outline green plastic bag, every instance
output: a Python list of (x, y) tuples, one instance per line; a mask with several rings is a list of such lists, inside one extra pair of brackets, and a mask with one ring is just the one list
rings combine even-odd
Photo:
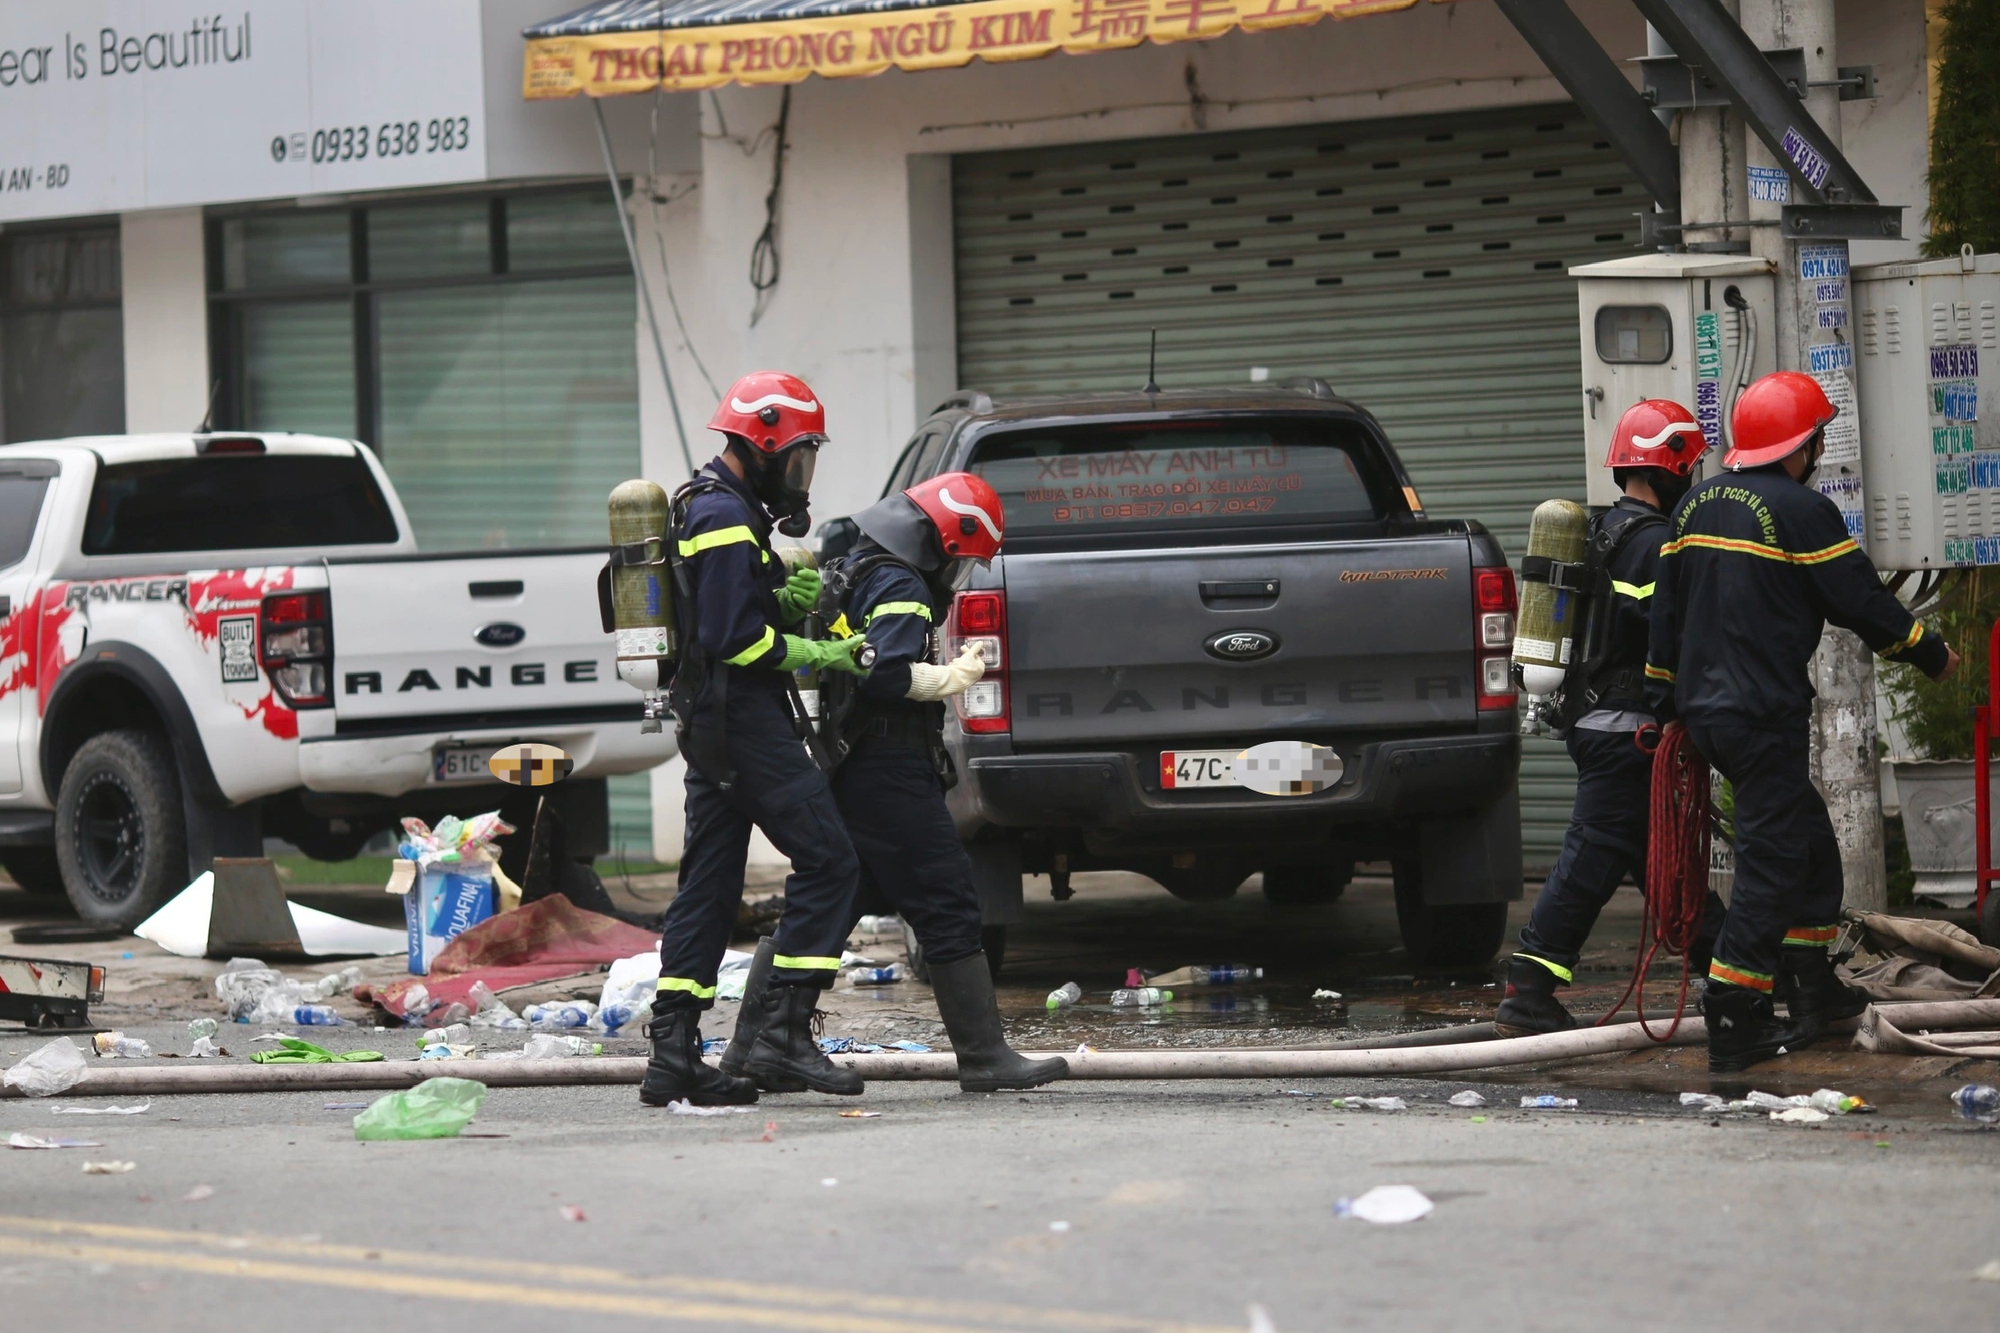
[(299, 1038), (287, 1036), (277, 1036), (278, 1049), (254, 1052), (249, 1057), (252, 1062), (262, 1064), (309, 1064), (378, 1062), (387, 1059), (381, 1052), (360, 1050), (338, 1053)]
[(455, 1137), (471, 1122), (488, 1090), (486, 1085), (473, 1080), (449, 1077), (434, 1077), (415, 1087), (382, 1096), (353, 1119), (357, 1140), (412, 1140)]

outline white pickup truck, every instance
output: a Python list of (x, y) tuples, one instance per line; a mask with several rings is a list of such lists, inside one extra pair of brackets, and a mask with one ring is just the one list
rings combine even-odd
[[(351, 441), (297, 435), (228, 433), (80, 438), (0, 447), (0, 864), (26, 890), (66, 895), (87, 921), (133, 925), (219, 855), (261, 855), (264, 836), (282, 837), (319, 859), (343, 860), (400, 817), (500, 809), (524, 825), (544, 791), (563, 817), (570, 855), (581, 859), (606, 850), (605, 777), (645, 770), (673, 756), (671, 736), (640, 733), (640, 703), (620, 680), (590, 590), (604, 559), (603, 547), (418, 554), (402, 505), (372, 451)], [(527, 791), (493, 782), (485, 760), (500, 744), (530, 740), (559, 746), (576, 761), (571, 780)]]

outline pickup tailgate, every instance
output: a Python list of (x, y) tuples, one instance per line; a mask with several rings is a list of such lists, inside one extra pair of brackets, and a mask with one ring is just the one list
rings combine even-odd
[(1029, 746), (1216, 739), (1236, 743), (1341, 730), (1469, 726), (1477, 720), (1470, 543), (1460, 533), (1311, 543), (1024, 554), (1004, 556), (1012, 727), (1015, 744)]
[(598, 549), (406, 557), (329, 562), (328, 575), (331, 599), (336, 735), (399, 734), (545, 726), (639, 718), (638, 697), (616, 674), (610, 640), (602, 631), (593, 588), (605, 555)]

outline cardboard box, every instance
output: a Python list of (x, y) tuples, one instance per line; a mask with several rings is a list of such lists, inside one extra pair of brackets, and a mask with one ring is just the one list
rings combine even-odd
[(398, 861), (389, 887), (399, 887), (398, 880), (407, 886), (403, 894), (408, 934), (408, 971), (413, 975), (428, 975), (433, 960), (452, 938), (495, 914), (495, 887), (491, 862), (435, 863), (420, 870), (412, 861)]

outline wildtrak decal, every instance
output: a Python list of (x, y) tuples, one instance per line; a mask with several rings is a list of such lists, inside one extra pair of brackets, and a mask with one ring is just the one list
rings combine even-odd
[(1408, 569), (1362, 570), (1343, 570), (1340, 577), (1342, 583), (1356, 583), (1382, 581), (1426, 580), (1442, 581), (1449, 578), (1449, 571), (1444, 568), (1412, 568)]

